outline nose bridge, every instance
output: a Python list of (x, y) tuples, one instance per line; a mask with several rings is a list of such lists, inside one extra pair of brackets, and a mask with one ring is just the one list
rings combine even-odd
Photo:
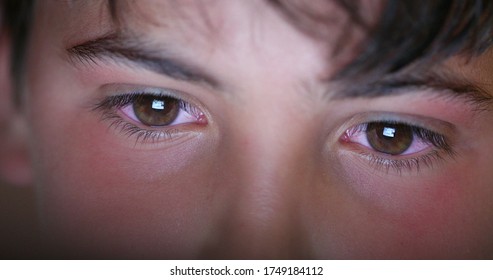
[(305, 255), (304, 236), (300, 210), (301, 197), (309, 188), (313, 177), (309, 153), (305, 146), (306, 140), (300, 133), (285, 126), (283, 119), (269, 118), (270, 123), (252, 120), (234, 133), (230, 133), (225, 142), (223, 153), (226, 157), (224, 169), (229, 173), (230, 181), (225, 191), (228, 202), (221, 221), (220, 246), (228, 255), (272, 258), (299, 257)]

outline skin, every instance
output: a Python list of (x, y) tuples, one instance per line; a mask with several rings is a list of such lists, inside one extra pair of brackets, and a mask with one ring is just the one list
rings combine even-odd
[[(39, 215), (50, 250), (65, 256), (111, 258), (412, 258), (491, 258), (493, 253), (493, 174), (489, 169), (493, 164), (491, 110), (478, 110), (470, 103), (428, 90), (415, 90), (393, 97), (332, 99), (335, 89), (322, 78), (332, 75), (354, 56), (354, 45), (363, 38), (356, 29), (345, 52), (337, 57), (326, 56), (335, 48), (336, 40), (318, 40), (303, 33), (263, 1), (216, 1), (207, 6), (190, 1), (178, 7), (158, 1), (139, 1), (135, 8), (124, 12), (123, 28), (133, 34), (141, 34), (155, 46), (168, 46), (173, 54), (203, 69), (218, 82), (218, 86), (177, 80), (134, 65), (106, 61), (90, 64), (71, 59), (67, 48), (113, 31), (115, 27), (103, 5), (78, 1), (71, 4), (42, 0), (37, 9), (30, 47), (27, 54), (26, 88), (21, 113), (10, 118), (22, 121), (22, 145), (29, 155), (19, 173), (29, 169), (38, 195)], [(111, 125), (94, 106), (105, 97), (121, 94), (120, 89), (130, 87), (172, 89), (203, 112), (207, 120), (206, 124), (189, 123), (176, 125), (178, 132), (171, 138), (142, 143)], [(389, 158), (357, 143), (340, 141), (344, 131), (384, 112), (400, 120), (416, 121), (424, 127), (447, 136), (455, 154), (453, 158), (441, 151), (442, 160), (435, 159), (430, 166), (399, 170), (374, 167), (362, 153)], [(458, 57), (451, 58), (436, 68), (481, 85), (486, 93), (493, 93), (493, 56), (488, 52), (481, 57), (466, 61)], [(332, 27), (336, 35), (341, 28), (335, 23)], [(133, 122), (120, 112), (125, 121)]]

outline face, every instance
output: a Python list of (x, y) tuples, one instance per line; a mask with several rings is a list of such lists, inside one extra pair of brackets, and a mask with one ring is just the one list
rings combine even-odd
[[(344, 33), (344, 12), (334, 4), (315, 3), (333, 14), (334, 23), (327, 27), (332, 35), (322, 40), (308, 34), (292, 23), (276, 8), (263, 1), (181, 1), (177, 3), (158, 1), (118, 2), (118, 20), (111, 18), (105, 1), (75, 2), (39, 1), (28, 57), (24, 104), (32, 166), (44, 233), (60, 250), (90, 257), (171, 258), (488, 258), (493, 254), (493, 173), (489, 170), (493, 163), (493, 130), (489, 129), (493, 114), (479, 99), (493, 92), (493, 56), (487, 53), (480, 58), (466, 61), (457, 56), (433, 67), (433, 72), (453, 77), (454, 81), (481, 85), (481, 89), (466, 92), (435, 86), (397, 88), (387, 95), (351, 97), (340, 95), (354, 86), (350, 81), (334, 82), (330, 78), (357, 54), (357, 45), (363, 33), (354, 28), (339, 56), (332, 55)], [(369, 19), (375, 18), (376, 2), (363, 8)]]

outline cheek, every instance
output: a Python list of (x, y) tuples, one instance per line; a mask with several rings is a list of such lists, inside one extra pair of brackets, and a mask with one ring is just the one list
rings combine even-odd
[(191, 256), (205, 237), (210, 218), (209, 203), (211, 189), (204, 182), (208, 182), (214, 148), (206, 138), (199, 136), (169, 147), (151, 150), (137, 144), (116, 129), (109, 128), (110, 123), (102, 121), (99, 114), (88, 107), (96, 89), (85, 86), (75, 78), (74, 70), (63, 65), (50, 65), (44, 61), (59, 61), (53, 57), (31, 56), (29, 78), (30, 92), (26, 103), (31, 126), (31, 146), (34, 170), (37, 180), (40, 214), (46, 235), (51, 237), (58, 243), (63, 243), (72, 249), (104, 255), (110, 252), (112, 256), (124, 256), (130, 253), (137, 255), (141, 252), (147, 256)]
[(200, 247), (196, 243), (201, 242), (209, 217), (208, 202), (211, 189), (203, 183), (208, 181), (210, 162), (212, 148), (203, 149), (205, 138), (200, 135), (166, 148), (150, 150), (126, 137), (117, 130), (108, 128), (108, 124), (100, 121), (98, 116), (92, 116), (87, 112), (78, 114), (51, 110), (33, 115), (34, 146), (37, 174), (40, 179), (38, 186), (42, 211), (46, 229), (52, 235), (70, 242), (77, 240), (77, 245), (96, 252), (110, 247), (113, 255), (126, 255), (127, 243), (137, 244), (137, 250), (148, 253), (164, 254), (156, 248), (166, 248), (165, 254), (177, 256), (194, 253), (189, 251)]
[(485, 170), (472, 169), (468, 158), (457, 161), (450, 160), (442, 165), (438, 164), (429, 170), (425, 168), (418, 173), (403, 175), (393, 175), (374, 170), (353, 158), (347, 158), (342, 161), (340, 172), (347, 178), (345, 183), (350, 189), (350, 200), (354, 206), (350, 211), (355, 218), (355, 222), (350, 222), (354, 235), (353, 240), (365, 241), (358, 246), (369, 249), (366, 253), (374, 257), (391, 255), (414, 258), (460, 258), (473, 257), (485, 251), (484, 244), (491, 244), (488, 236), (492, 231), (491, 222), (489, 228), (485, 228), (485, 223), (492, 215), (487, 213), (492, 207), (490, 200), (491, 192), (487, 182), (493, 182), (493, 178), (479, 179)]

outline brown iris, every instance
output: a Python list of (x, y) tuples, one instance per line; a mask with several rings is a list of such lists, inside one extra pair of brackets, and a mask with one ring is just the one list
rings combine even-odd
[(408, 125), (402, 124), (396, 124), (381, 122), (376, 122), (372, 123), (369, 123), (366, 130), (367, 139), (372, 148), (380, 152), (392, 155), (397, 155), (401, 154), (407, 150), (411, 146), (413, 139), (413, 132), (412, 128)]
[(140, 96), (135, 99), (133, 103), (133, 109), (136, 117), (144, 124), (150, 126), (164, 126), (169, 124), (173, 122), (176, 118), (179, 112), (180, 108), (179, 100), (169, 97), (158, 97), (150, 95), (145, 96)]

